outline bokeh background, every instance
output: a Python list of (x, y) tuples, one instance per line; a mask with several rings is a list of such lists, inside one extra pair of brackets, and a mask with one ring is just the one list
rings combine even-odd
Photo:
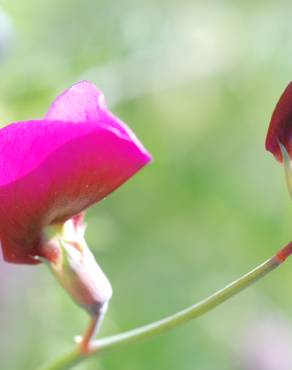
[[(0, 0), (0, 122), (4, 125), (15, 120), (42, 117), (54, 97), (65, 88), (82, 79), (89, 79), (102, 89), (112, 110), (130, 125), (154, 156), (154, 162), (116, 192), (88, 212), (88, 241), (101, 265), (112, 281), (114, 294), (101, 334), (109, 335), (155, 320), (172, 313), (204, 297), (258, 264), (291, 239), (292, 205), (285, 187), (282, 169), (264, 148), (264, 140), (271, 113), (280, 94), (292, 76), (291, 3), (283, 1), (176, 1), (152, 0), (144, 1)], [(81, 370), (195, 370), (292, 370), (292, 264), (287, 264), (248, 290), (207, 315), (177, 330), (117, 352), (94, 358), (75, 368)], [(1, 262), (0, 270), (0, 370), (30, 370), (72, 348), (72, 336), (82, 333), (87, 323), (87, 315), (74, 305), (50, 275), (45, 266), (14, 266)]]

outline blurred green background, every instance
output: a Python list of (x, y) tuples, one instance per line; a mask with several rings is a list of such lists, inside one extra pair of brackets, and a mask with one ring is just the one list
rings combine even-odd
[[(129, 124), (154, 157), (154, 162), (116, 192), (88, 212), (88, 242), (112, 282), (114, 293), (101, 335), (110, 335), (160, 318), (199, 300), (263, 261), (291, 239), (292, 205), (285, 187), (282, 169), (264, 149), (264, 140), (271, 113), (280, 94), (292, 77), (291, 3), (283, 1), (144, 1), (0, 0), (0, 120), (3, 125), (13, 121), (42, 117), (55, 95), (79, 80), (89, 79), (102, 89), (112, 110)], [(234, 299), (202, 318), (163, 336), (88, 361), (76, 368), (80, 370), (214, 370), (292, 370), (291, 344), (292, 340), (292, 265), (289, 261), (285, 266)], [(72, 336), (82, 333), (87, 324), (88, 316), (73, 304), (44, 267), (17, 266), (0, 263), (0, 370), (30, 370), (72, 348)]]

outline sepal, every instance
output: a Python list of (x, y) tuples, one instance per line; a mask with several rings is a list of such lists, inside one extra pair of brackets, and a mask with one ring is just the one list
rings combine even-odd
[(84, 225), (75, 225), (72, 219), (64, 224), (61, 234), (57, 234), (49, 243), (58, 249), (57, 257), (48, 261), (49, 267), (59, 282), (77, 304), (81, 306), (94, 316), (99, 315), (112, 296), (112, 288), (108, 279), (96, 261), (94, 256), (88, 247), (84, 237)]
[(282, 155), (284, 168), (286, 181), (289, 193), (291, 198), (292, 198), (292, 164), (291, 159), (288, 152), (283, 144), (279, 143)]

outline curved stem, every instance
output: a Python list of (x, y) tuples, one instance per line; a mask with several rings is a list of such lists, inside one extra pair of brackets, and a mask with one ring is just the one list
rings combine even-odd
[(160, 334), (185, 323), (206, 313), (246, 288), (272, 271), (284, 262), (288, 256), (292, 253), (292, 241), (289, 244), (280, 250), (277, 254), (248, 273), (201, 301), (175, 314), (153, 323), (123, 333), (98, 340), (92, 342), (89, 353), (85, 355), (79, 348), (61, 357), (49, 365), (41, 368), (38, 370), (65, 370), (70, 369), (88, 357), (96, 354), (100, 354), (111, 350), (115, 350), (119, 349), (123, 346)]

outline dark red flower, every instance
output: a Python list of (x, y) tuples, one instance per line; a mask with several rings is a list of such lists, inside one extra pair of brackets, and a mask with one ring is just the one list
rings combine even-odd
[(283, 152), (284, 147), (290, 158), (292, 158), (292, 82), (290, 82), (284, 91), (279, 100), (272, 115), (272, 116), (268, 131), (265, 145), (267, 150), (271, 152), (276, 158), (278, 161), (283, 162)]

